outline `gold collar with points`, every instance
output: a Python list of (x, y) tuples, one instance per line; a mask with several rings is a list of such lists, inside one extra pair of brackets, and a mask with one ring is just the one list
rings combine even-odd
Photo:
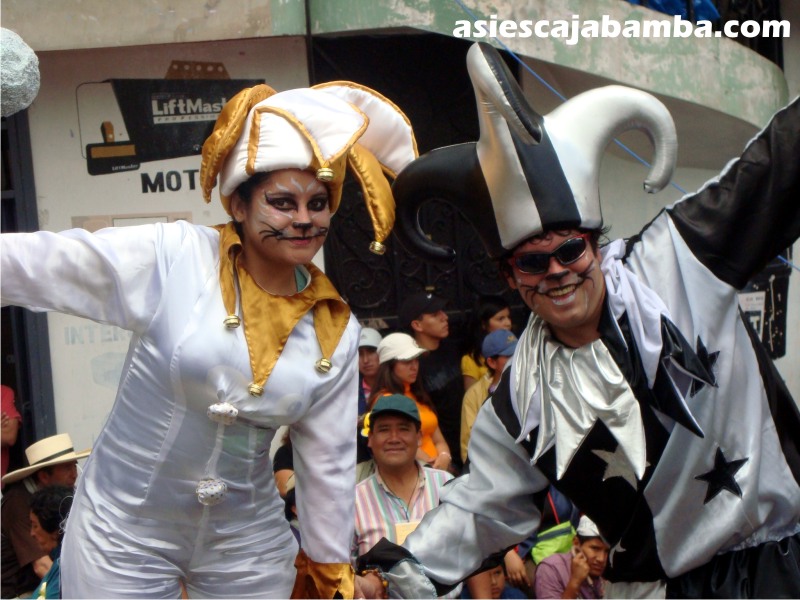
[(232, 330), (243, 324), (254, 378), (248, 389), (250, 395), (259, 396), (263, 393), (264, 386), (282, 351), (291, 332), (302, 317), (310, 310), (314, 309), (314, 325), (322, 356), (315, 364), (316, 371), (327, 373), (332, 367), (331, 358), (349, 321), (350, 310), (330, 281), (318, 268), (310, 264), (306, 266), (310, 275), (310, 281), (304, 289), (291, 296), (278, 296), (270, 294), (259, 287), (247, 270), (237, 263), (236, 258), (241, 250), (241, 242), (232, 223), (216, 227), (220, 233), (220, 285), (227, 314), (223, 322), (225, 327)]

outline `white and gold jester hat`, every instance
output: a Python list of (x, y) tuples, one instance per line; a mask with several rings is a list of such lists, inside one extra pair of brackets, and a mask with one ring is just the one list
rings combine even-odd
[(375, 240), (369, 248), (380, 255), (385, 249), (383, 244), (394, 224), (395, 211), (391, 188), (387, 176), (391, 178), (417, 157), (417, 145), (409, 119), (395, 104), (374, 90), (349, 81), (335, 81), (314, 86), (278, 92), (264, 84), (242, 90), (224, 106), (212, 132), (203, 146), (200, 179), (205, 201), (209, 203), (219, 175), (220, 196), (224, 208), (230, 215), (230, 197), (239, 185), (256, 173), (292, 168), (314, 171), (318, 179), (329, 188), (331, 213), (335, 212), (339, 206), (346, 169), (348, 165), (361, 185), (375, 232)]
[(487, 43), (475, 43), (467, 52), (467, 67), (476, 96), (480, 128), (479, 141), (436, 149), (415, 160), (396, 179), (393, 186), (397, 210), (396, 233), (407, 246), (433, 259), (451, 259), (454, 250), (430, 241), (419, 227), (418, 214), (421, 204), (430, 199), (446, 200), (459, 208), (476, 229), (490, 256), (498, 259), (529, 238), (546, 230), (578, 228), (595, 229), (603, 225), (599, 192), (599, 169), (602, 155), (609, 141), (623, 132), (632, 129), (642, 129), (654, 145), (654, 163), (644, 184), (648, 192), (657, 192), (668, 183), (674, 169), (677, 151), (676, 133), (672, 118), (665, 106), (651, 94), (621, 86), (609, 86), (588, 91), (568, 100), (543, 118), (533, 110), (498, 52)]

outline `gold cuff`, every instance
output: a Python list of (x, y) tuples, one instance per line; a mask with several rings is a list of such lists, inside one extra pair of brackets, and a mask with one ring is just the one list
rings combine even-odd
[(301, 548), (296, 558), (295, 563), (297, 573), (294, 587), (290, 598), (333, 598), (337, 593), (341, 598), (352, 599), (354, 594), (354, 572), (350, 563), (317, 563), (311, 560)]

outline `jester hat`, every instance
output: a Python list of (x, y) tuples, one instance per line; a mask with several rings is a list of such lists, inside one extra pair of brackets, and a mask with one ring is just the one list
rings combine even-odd
[(396, 233), (407, 246), (433, 259), (452, 259), (453, 249), (431, 242), (419, 226), (418, 212), (423, 203), (431, 199), (443, 200), (457, 206), (475, 228), (491, 258), (503, 257), (525, 240), (544, 231), (575, 228), (596, 229), (603, 225), (599, 192), (599, 170), (602, 154), (611, 139), (630, 129), (641, 129), (654, 145), (654, 163), (644, 183), (646, 192), (657, 192), (668, 183), (674, 168), (677, 150), (677, 138), (673, 121), (666, 107), (651, 94), (621, 86), (609, 86), (588, 91), (569, 100), (544, 117), (533, 110), (498, 52), (487, 43), (475, 43), (467, 52), (467, 66), (477, 100), (480, 134), (479, 141), (436, 149), (415, 160), (398, 177), (393, 184), (397, 213)]
[(391, 231), (395, 215), (394, 202), (388, 177), (392, 178), (417, 156), (417, 146), (409, 120), (395, 104), (370, 88), (346, 81), (337, 81), (309, 87), (277, 92), (268, 86), (260, 85), (241, 91), (226, 104), (203, 147), (200, 178), (204, 199), (208, 203), (219, 176), (220, 196), (224, 209), (230, 214), (230, 198), (239, 185), (257, 173), (293, 168), (312, 171), (329, 189), (331, 213), (335, 213), (340, 203), (343, 183), (348, 165), (360, 183), (375, 232), (375, 240), (369, 248), (380, 255), (385, 249), (383, 243)]

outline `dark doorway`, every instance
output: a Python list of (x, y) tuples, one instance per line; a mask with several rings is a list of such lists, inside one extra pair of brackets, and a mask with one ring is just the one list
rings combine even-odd
[[(47, 321), (45, 314), (37, 314), (18, 307), (3, 307), (1, 330), (2, 336), (2, 384), (14, 389), (16, 406), (23, 419), (17, 441), (10, 451), (10, 471), (24, 465), (24, 449), (35, 441), (56, 433), (52, 378)], [(27, 113), (23, 111), (2, 120), (2, 233), (39, 230), (34, 186)]]

